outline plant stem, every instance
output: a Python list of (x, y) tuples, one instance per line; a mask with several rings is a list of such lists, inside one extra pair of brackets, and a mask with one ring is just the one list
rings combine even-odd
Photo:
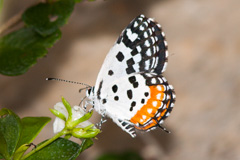
[(23, 160), (27, 158), (36, 152), (40, 150), (54, 141), (58, 138), (62, 136), (63, 135), (68, 134), (68, 131), (65, 129), (62, 130), (62, 131), (58, 133), (54, 136), (43, 143), (40, 145), (36, 147), (38, 148), (34, 149), (22, 157), (21, 160)]
[[(0, 26), (0, 35), (7, 30), (16, 24), (20, 23), (21, 21), (22, 14), (24, 13), (24, 10), (21, 11), (12, 17), (6, 22)], [(2, 2), (3, 4), (3, 0), (0, 0), (0, 7), (3, 7), (2, 4), (3, 6)], [(33, 5), (37, 4), (43, 0), (38, 0), (40, 1), (33, 4)], [(0, 9), (0, 11), (2, 11), (1, 8)]]
[(5, 23), (0, 27), (0, 34), (4, 32), (6, 30), (13, 26), (13, 25), (19, 23), (21, 21), (21, 17), (23, 12), (22, 10), (21, 12), (17, 14), (11, 18)]

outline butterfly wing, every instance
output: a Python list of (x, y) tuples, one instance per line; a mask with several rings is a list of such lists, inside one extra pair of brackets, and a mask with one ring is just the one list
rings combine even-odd
[(133, 20), (123, 31), (118, 39), (106, 57), (97, 79), (94, 92), (95, 98), (94, 100), (95, 108), (100, 114), (104, 113), (109, 117), (124, 130), (134, 137), (135, 133), (132, 128), (134, 127), (137, 129), (147, 131), (161, 125), (163, 121), (171, 112), (175, 99), (175, 95), (172, 86), (168, 84), (165, 78), (161, 74), (165, 71), (167, 64), (168, 51), (167, 50), (167, 44), (164, 33), (162, 31), (161, 26), (148, 17), (147, 19), (144, 15), (140, 15)]
[(165, 71), (167, 63), (168, 52), (167, 49), (167, 43), (165, 39), (165, 35), (162, 31), (161, 26), (150, 18), (146, 18), (144, 15), (140, 15), (133, 20), (126, 28), (122, 33), (118, 39), (116, 43), (125, 46), (131, 50), (130, 54), (126, 53), (122, 55), (127, 57), (126, 61), (127, 67), (125, 70), (127, 74), (139, 72), (153, 72), (159, 74)]
[(133, 73), (146, 72), (153, 72), (159, 74), (165, 71), (167, 64), (168, 51), (167, 50), (167, 43), (165, 39), (165, 34), (163, 33), (160, 25), (149, 18), (147, 18), (143, 15), (140, 15), (133, 20), (122, 32), (120, 36), (106, 57), (102, 67), (98, 75), (95, 87), (97, 91), (103, 78), (107, 81), (112, 81), (112, 79), (116, 79)]
[(155, 128), (158, 126), (162, 128), (161, 125), (164, 119), (169, 116), (174, 104), (175, 100), (175, 94), (172, 86), (168, 84), (166, 78), (161, 75), (154, 73), (134, 73), (127, 76), (121, 78), (110, 83), (106, 89), (105, 87), (106, 97), (103, 98), (107, 100), (102, 104), (106, 110), (106, 114), (113, 119), (113, 121), (119, 125), (120, 127), (131, 135), (134, 133), (132, 128), (134, 127), (139, 130), (143, 130), (148, 131)]

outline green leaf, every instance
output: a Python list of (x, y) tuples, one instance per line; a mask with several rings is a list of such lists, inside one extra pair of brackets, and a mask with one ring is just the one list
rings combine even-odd
[(21, 119), (23, 128), (22, 132), (21, 137), (18, 144), (18, 147), (24, 144), (28, 144), (32, 142), (36, 137), (42, 129), (51, 119), (52, 118), (46, 117), (25, 117)]
[(62, 99), (62, 103), (63, 103), (68, 113), (68, 120), (71, 120), (72, 118), (72, 108), (68, 101), (63, 97), (60, 99)]
[(66, 121), (66, 119), (65, 115), (60, 112), (59, 111), (54, 109), (50, 109), (51, 113), (53, 114), (57, 117), (65, 121)]
[(72, 12), (74, 8), (74, 4), (75, 4), (74, 0), (61, 0), (51, 3), (40, 3), (34, 6), (27, 9), (23, 14), (22, 18), (25, 23), (29, 26), (33, 27), (34, 28), (36, 32), (43, 36), (47, 36), (57, 31), (59, 27), (60, 27), (67, 23), (67, 21)]
[(90, 139), (84, 139), (82, 142), (80, 149), (80, 150), (79, 154), (93, 145), (93, 141)]
[(76, 137), (77, 138), (93, 138), (97, 136), (101, 131), (100, 130), (95, 128), (96, 129), (91, 129), (85, 130), (85, 127), (84, 129), (80, 128), (74, 128), (72, 131), (72, 136)]
[[(4, 145), (4, 141), (3, 139), (4, 137), (7, 147), (8, 153), (11, 157), (12, 156), (16, 149), (17, 144), (19, 140), (22, 129), (21, 121), (19, 117), (14, 113), (10, 110), (3, 108), (5, 109), (0, 110), (0, 115), (2, 116), (0, 119), (0, 131), (2, 135), (0, 135), (1, 137), (1, 144), (3, 143)], [(1, 154), (4, 156), (7, 154)]]
[[(5, 139), (0, 129), (0, 159), (4, 159), (2, 158), (9, 159), (10, 157), (10, 156), (7, 149), (8, 149), (6, 140)], [(1, 122), (0, 124), (1, 126)]]
[(81, 149), (80, 145), (76, 143), (69, 140), (63, 138), (59, 138), (47, 146), (40, 150), (36, 152), (27, 158), (25, 159), (28, 160), (45, 160), (50, 159), (73, 160), (77, 158), (80, 153)]
[(45, 56), (47, 52), (47, 48), (51, 47), (61, 36), (61, 34), (60, 30), (58, 30), (52, 34), (46, 37), (43, 37), (38, 34), (31, 28), (23, 28), (19, 30), (11, 33), (1, 38), (0, 39), (0, 73), (6, 75), (13, 76), (22, 74), (26, 72), (32, 65), (36, 63), (38, 58)]
[(31, 145), (32, 144), (24, 144), (20, 146), (15, 152), (13, 156), (13, 159), (16, 160), (20, 159), (22, 156)]
[(89, 119), (90, 119), (93, 113), (93, 111), (89, 112), (88, 112), (78, 119), (74, 121), (71, 122), (71, 124), (72, 128), (81, 123), (88, 120)]

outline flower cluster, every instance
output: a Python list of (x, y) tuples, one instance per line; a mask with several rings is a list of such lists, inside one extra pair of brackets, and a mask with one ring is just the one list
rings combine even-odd
[(87, 112), (87, 113), (79, 106), (75, 106), (72, 108), (68, 102), (62, 97), (62, 102), (58, 102), (54, 107), (54, 109), (50, 109), (50, 110), (56, 117), (53, 126), (54, 133), (61, 133), (59, 132), (65, 133), (66, 136), (73, 136), (77, 138), (94, 138), (99, 132), (100, 134), (100, 130), (95, 127), (88, 119), (92, 116), (93, 111)]

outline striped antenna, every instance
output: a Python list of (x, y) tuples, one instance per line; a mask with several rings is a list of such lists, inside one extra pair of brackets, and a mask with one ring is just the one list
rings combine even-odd
[(86, 86), (87, 88), (91, 88), (91, 86), (87, 84), (79, 82), (71, 81), (57, 78), (46, 78), (46, 80), (52, 80), (66, 82), (76, 84), (78, 84)]

